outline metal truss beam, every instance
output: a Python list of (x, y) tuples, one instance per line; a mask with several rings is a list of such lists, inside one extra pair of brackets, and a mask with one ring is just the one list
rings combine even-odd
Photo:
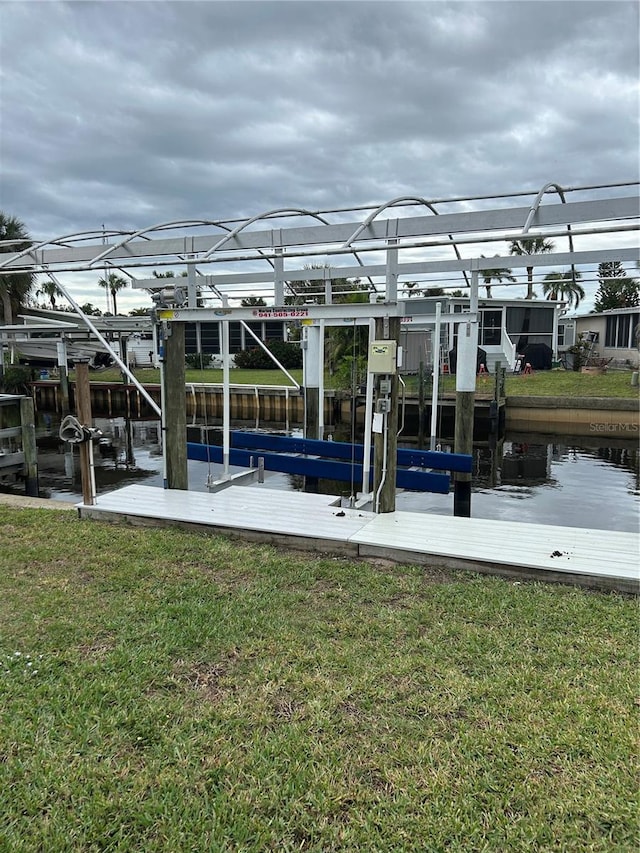
[[(437, 215), (374, 220), (361, 231), (356, 242), (359, 250), (384, 247), (391, 239), (404, 240), (422, 238), (477, 234), (479, 243), (488, 232), (512, 233), (503, 239), (517, 239), (530, 215), (531, 207), (519, 207), (442, 214)], [(139, 259), (183, 255), (206, 255), (219, 240), (219, 235), (207, 235), (141, 240), (111, 246), (100, 244), (71, 247), (40, 248), (30, 251), (27, 261), (22, 254), (8, 255), (0, 261), (0, 268), (10, 270), (32, 265), (56, 269), (69, 264), (79, 271), (93, 268), (97, 262), (124, 265)], [(221, 256), (234, 261), (233, 253), (284, 248), (292, 258), (301, 247), (337, 245), (342, 248), (361, 224), (349, 223), (282, 228), (259, 231), (241, 231), (225, 240), (219, 251), (208, 260)], [(615, 198), (557, 204), (540, 205), (529, 227), (542, 229), (586, 223), (620, 221), (639, 218), (638, 197)], [(367, 246), (378, 242), (381, 246)], [(528, 236), (536, 236), (530, 230)]]
[(281, 308), (259, 307), (191, 308), (161, 309), (156, 312), (159, 321), (199, 322), (235, 321), (278, 320), (307, 321), (323, 319), (349, 323), (358, 318), (393, 317), (403, 317), (405, 312), (405, 301), (398, 303), (345, 303), (325, 305), (314, 305), (294, 306)]
[[(578, 265), (590, 265), (610, 261), (632, 262), (640, 259), (640, 247), (623, 248), (527, 255), (503, 256), (398, 263), (398, 276), (410, 277), (418, 274), (469, 271), (476, 269), (480, 272), (485, 269), (502, 269)], [(386, 264), (332, 267), (320, 269), (309, 269), (301, 268), (285, 270), (287, 280), (325, 281), (333, 279), (366, 276), (385, 278), (387, 270)], [(273, 270), (263, 272), (200, 276), (198, 280), (199, 286), (219, 289), (228, 286), (256, 284), (273, 284)], [(131, 287), (149, 290), (158, 290), (183, 284), (185, 278), (154, 279), (135, 279)]]

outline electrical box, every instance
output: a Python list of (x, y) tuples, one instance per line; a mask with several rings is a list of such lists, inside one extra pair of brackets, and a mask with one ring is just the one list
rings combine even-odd
[(381, 379), (379, 382), (379, 393), (382, 395), (390, 395), (392, 388), (392, 383), (390, 379)]
[(397, 367), (397, 342), (390, 340), (379, 340), (371, 342), (369, 350), (369, 358), (368, 371), (374, 374), (395, 374)]

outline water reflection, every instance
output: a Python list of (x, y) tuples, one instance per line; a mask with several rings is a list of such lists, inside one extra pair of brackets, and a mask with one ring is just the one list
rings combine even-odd
[[(154, 477), (160, 469), (162, 452), (159, 441), (160, 430), (159, 421), (135, 421), (122, 418), (101, 419), (96, 417), (93, 425), (102, 432), (102, 436), (94, 445), (94, 460), (97, 493), (109, 491), (132, 482)], [(81, 499), (82, 495), (78, 448), (58, 439), (59, 418), (46, 414), (38, 417), (36, 427), (40, 491), (42, 497), (76, 501)]]
[[(473, 516), (602, 529), (637, 531), (640, 511), (640, 468), (637, 442), (608, 438), (606, 446), (586, 437), (557, 436), (551, 444), (547, 437), (531, 434), (508, 434), (492, 447), (485, 443), (474, 447)], [(97, 495), (135, 482), (162, 487), (162, 457), (159, 422), (113, 419), (95, 419), (95, 424), (104, 434), (95, 449)], [(59, 418), (40, 413), (37, 424), (41, 496), (74, 501), (82, 500), (77, 448), (72, 450), (58, 439)], [(453, 496), (424, 493), (399, 492), (396, 504), (398, 510), (419, 511), (450, 515), (453, 511)], [(189, 461), (189, 485), (193, 491), (206, 491), (208, 475), (214, 479), (223, 473), (220, 465)], [(362, 484), (319, 480), (319, 492), (348, 498)], [(302, 490), (303, 477), (272, 473), (267, 476), (268, 488)], [(221, 443), (221, 431), (201, 423), (188, 440), (208, 436), (211, 443)], [(284, 424), (263, 424), (261, 429), (282, 433)], [(415, 446), (415, 440), (405, 439), (404, 446)]]

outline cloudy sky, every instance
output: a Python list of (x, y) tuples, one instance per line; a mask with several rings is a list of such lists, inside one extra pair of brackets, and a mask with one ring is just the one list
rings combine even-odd
[[(262, 2), (3, 2), (0, 54), (0, 209), (23, 220), (34, 237), (48, 237), (102, 226), (137, 229), (156, 222), (182, 218), (232, 219), (279, 207), (302, 206), (312, 209), (383, 202), (404, 193), (439, 198), (538, 188), (549, 181), (572, 186), (638, 180), (639, 5), (635, 2), (563, 0), (464, 2)], [(141, 302), (133, 293), (119, 301), (123, 309)]]

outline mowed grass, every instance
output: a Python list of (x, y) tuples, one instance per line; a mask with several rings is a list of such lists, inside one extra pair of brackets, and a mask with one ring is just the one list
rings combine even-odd
[(552, 585), (520, 583), (429, 569), (354, 562), (167, 529), (140, 529), (78, 520), (73, 514), (0, 507), (0, 815), (0, 851), (630, 851), (638, 848), (637, 610), (635, 600)]
[[(554, 370), (550, 371), (537, 371), (531, 375), (514, 375), (507, 372), (506, 383), (506, 396), (618, 397), (639, 398), (639, 387), (631, 384), (632, 371), (611, 371), (602, 375), (584, 374), (572, 371)], [(266, 385), (292, 385), (287, 377), (280, 370), (248, 370), (234, 369), (229, 372), (231, 383)], [(186, 370), (186, 381), (196, 383), (222, 383), (222, 370)], [(121, 382), (120, 371), (110, 368), (103, 371), (91, 372), (90, 379), (96, 382)], [(135, 369), (136, 378), (142, 383), (155, 384), (160, 383), (160, 371), (148, 368)], [(494, 376), (477, 377), (477, 394), (493, 394)], [(440, 393), (455, 393), (455, 376), (440, 377)], [(405, 380), (408, 393), (417, 393), (417, 377), (408, 375)], [(289, 371), (299, 384), (302, 380), (302, 370)], [(325, 388), (332, 388), (332, 377), (325, 375)]]
[[(230, 383), (253, 385), (273, 385), (295, 387), (284, 373), (278, 369), (270, 370), (230, 369)], [(223, 371), (219, 369), (206, 369), (202, 370), (187, 368), (185, 372), (185, 382), (190, 383), (215, 383), (219, 384), (223, 382)], [(122, 376), (119, 369), (111, 367), (103, 370), (91, 371), (89, 375), (92, 382), (122, 382)], [(160, 370), (153, 368), (136, 368), (133, 372), (138, 381), (144, 384), (160, 384)], [(302, 369), (290, 369), (289, 373), (299, 384), (302, 380)], [(70, 371), (70, 379), (74, 381), (75, 371)]]

